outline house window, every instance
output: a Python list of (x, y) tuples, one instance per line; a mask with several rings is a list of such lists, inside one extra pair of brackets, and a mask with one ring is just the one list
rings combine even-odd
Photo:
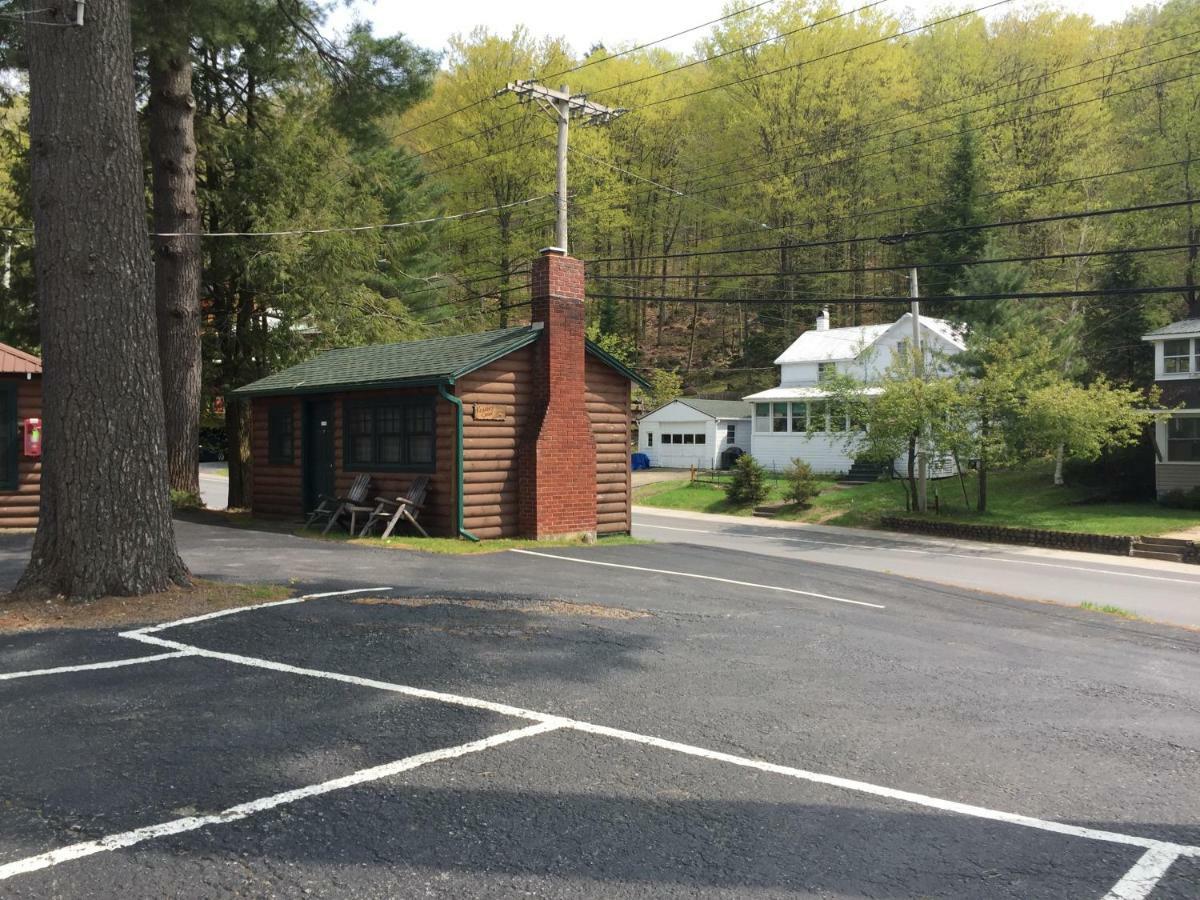
[(761, 433), (770, 431), (770, 403), (756, 403), (754, 410), (754, 430)]
[(290, 465), (294, 463), (294, 433), (292, 404), (276, 404), (269, 407), (268, 416), (268, 464), (273, 465)]
[(827, 405), (824, 401), (811, 404), (809, 420), (809, 430), (813, 432), (823, 432), (827, 431)]
[(1167, 422), (1167, 462), (1200, 462), (1200, 416), (1174, 416)]
[(346, 405), (344, 437), (346, 451), (344, 466), (347, 470), (398, 470), (429, 471), (433, 469), (435, 457), (435, 411), (432, 401), (424, 398), (416, 400), (380, 400), (351, 402)]
[(791, 403), (791, 431), (801, 433), (807, 430), (808, 403)]
[(654, 432), (647, 432), (646, 436), (647, 440), (647, 447), (654, 447)]
[(13, 490), (17, 489), (18, 473), (18, 445), (16, 384), (0, 384), (0, 490)]
[(726, 443), (731, 445), (735, 443), (736, 437), (736, 425), (732, 424), (727, 425), (726, 438)]
[(772, 431), (778, 433), (788, 431), (788, 403), (772, 403)]
[(818, 362), (818, 381), (824, 381), (836, 374), (836, 363), (832, 362)]
[(702, 445), (706, 443), (706, 433), (696, 433), (694, 443), (698, 445)]
[(841, 432), (846, 430), (847, 422), (846, 414), (843, 408), (838, 405), (833, 403), (829, 403), (829, 430), (833, 432)]
[(1192, 372), (1191, 347), (1191, 341), (1187, 339), (1178, 339), (1163, 341), (1163, 373), (1168, 374), (1180, 374)]
[(690, 434), (683, 435), (683, 442), (686, 444), (693, 444), (695, 435), (688, 433)]

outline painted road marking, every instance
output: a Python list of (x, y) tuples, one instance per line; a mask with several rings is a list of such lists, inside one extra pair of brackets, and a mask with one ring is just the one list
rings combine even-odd
[(1180, 854), (1172, 848), (1164, 846), (1149, 849), (1102, 900), (1145, 900)]
[(130, 636), (134, 634), (150, 634), (178, 626), (192, 624), (234, 614), (305, 602), (309, 600), (353, 594), (392, 590), (391, 587), (364, 588), (311, 594), (299, 597), (267, 602), (259, 604), (230, 608), (146, 627), (122, 634), (121, 636)]
[(39, 676), (70, 673), (123, 667), (195, 655), (194, 651), (189, 649), (155, 655), (93, 663), (8, 673), (0, 673), (0, 681)]
[(856, 792), (968, 816), (1080, 838), (1165, 851), (1178, 855), (1200, 856), (1200, 848), (1115, 832), (1066, 824), (959, 802), (763, 761), (642, 734), (486, 700), (313, 669), (306, 669), (265, 659), (222, 653), (150, 636), (127, 633), (128, 637), (145, 642), (190, 649), (198, 655), (245, 665), (346, 682), (533, 720), (543, 725), (574, 730), (654, 747)]
[(739, 586), (794, 594), (882, 610), (887, 608), (883, 605), (780, 586), (760, 584), (700, 574), (577, 558), (535, 551), (512, 549), (511, 552), (566, 561), (574, 563), (608, 567), (719, 582)]
[(218, 813), (201, 816), (191, 816), (111, 835), (95, 840), (74, 844), (0, 866), (0, 881), (99, 853), (130, 847), (153, 839), (192, 831), (212, 825), (223, 824), (243, 819), (258, 813), (302, 800), (389, 777), (432, 763), (456, 758), (557, 729), (561, 726), (553, 722), (541, 722), (465, 744), (419, 754), (320, 783), (279, 793), (230, 807)]
[[(310, 787), (301, 788), (233, 807), (214, 815), (181, 819), (67, 847), (0, 866), (0, 880), (96, 853), (129, 846), (158, 837), (236, 820), (286, 803), (378, 779), (441, 759), (450, 759), (532, 735), (560, 729), (568, 729), (634, 743), (952, 813), (1080, 838), (1143, 848), (1147, 850), (1104, 900), (1144, 900), (1178, 856), (1200, 857), (1200, 847), (1061, 823), (992, 809), (744, 757), (651, 736), (480, 699), (341, 674), (297, 667), (264, 659), (213, 651), (155, 637), (141, 629), (120, 635), (135, 641), (174, 649), (181, 655), (196, 655), (259, 668), (333, 680), (530, 719), (535, 724), (472, 743), (418, 755)], [(158, 630), (192, 622), (193, 618), (154, 627)], [(229, 611), (242, 612), (280, 604), (272, 603)], [(362, 591), (347, 591), (294, 599), (301, 600)], [(705, 578), (688, 573), (666, 573)], [(569, 557), (551, 557), (581, 562)]]
[(755, 537), (767, 537), (788, 543), (801, 543), (853, 549), (915, 554), (940, 558), (956, 558), (974, 561), (989, 561), (1017, 565), (1026, 565), (1088, 572), (1092, 573), (1200, 586), (1200, 580), (1136, 573), (1123, 570), (1036, 561), (942, 551), (935, 548), (913, 548), (862, 543), (839, 542), (830, 540), (787, 537), (763, 534), (746, 535), (730, 530), (704, 530), (655, 525), (635, 521), (634, 527), (711, 534), (715, 534), (734, 539), (749, 539)]

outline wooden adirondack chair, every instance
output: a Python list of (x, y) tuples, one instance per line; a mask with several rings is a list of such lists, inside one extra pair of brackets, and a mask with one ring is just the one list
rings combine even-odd
[(430, 537), (417, 520), (426, 498), (430, 479), (425, 474), (415, 477), (404, 496), (392, 499), (384, 498), (377, 498), (375, 507), (359, 535), (364, 536), (378, 523), (387, 522), (381, 537), (387, 538), (401, 519), (406, 520), (425, 537)]
[(320, 495), (318, 504), (310, 514), (306, 522), (306, 527), (312, 527), (314, 523), (325, 522), (325, 526), (322, 533), (325, 534), (342, 515), (347, 504), (354, 506), (361, 506), (366, 499), (370, 486), (370, 475), (365, 472), (356, 476), (348, 493), (342, 497), (336, 497), (325, 495)]

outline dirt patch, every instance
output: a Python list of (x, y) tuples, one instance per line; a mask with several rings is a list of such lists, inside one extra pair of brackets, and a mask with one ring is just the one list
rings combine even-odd
[(650, 612), (560, 600), (543, 601), (539, 600), (523, 601), (464, 599), (421, 597), (417, 598), (353, 598), (342, 601), (359, 605), (389, 605), (413, 608), (421, 608), (433, 606), (458, 606), (474, 609), (511, 611), (516, 613), (611, 619), (637, 619), (650, 617)]
[(12, 600), (9, 594), (0, 592), (0, 634), (55, 629), (93, 629), (164, 622), (234, 607), (250, 605), (288, 598), (292, 592), (287, 585), (227, 584), (196, 580), (191, 588), (176, 587), (158, 594), (126, 597), (105, 597), (82, 603), (68, 602), (60, 597), (44, 601)]

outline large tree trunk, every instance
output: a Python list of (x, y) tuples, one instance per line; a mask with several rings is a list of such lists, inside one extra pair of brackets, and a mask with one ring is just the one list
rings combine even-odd
[(184, 234), (189, 236), (155, 238), (155, 287), (159, 350), (165, 411), (168, 481), (171, 489), (198, 494), (198, 441), (202, 372), (199, 297), (201, 272), (200, 223), (196, 187), (195, 102), (192, 92), (192, 65), (188, 40), (189, 3), (159, 0), (147, 4), (152, 42), (149, 52), (150, 95), (148, 113), (154, 208), (154, 229), (157, 234)]
[[(30, 149), (37, 293), (43, 340), (45, 437), (39, 523), (29, 564), (18, 585), (19, 592), (64, 594), (73, 598), (151, 593), (185, 581), (188, 574), (176, 550), (166, 480), (163, 407), (146, 225), (142, 161), (135, 116), (133, 70), (128, 0), (91, 0), (83, 27), (51, 28), (32, 25), (26, 29), (30, 90)], [(47, 0), (39, 21), (72, 22), (77, 5), (71, 0)]]

